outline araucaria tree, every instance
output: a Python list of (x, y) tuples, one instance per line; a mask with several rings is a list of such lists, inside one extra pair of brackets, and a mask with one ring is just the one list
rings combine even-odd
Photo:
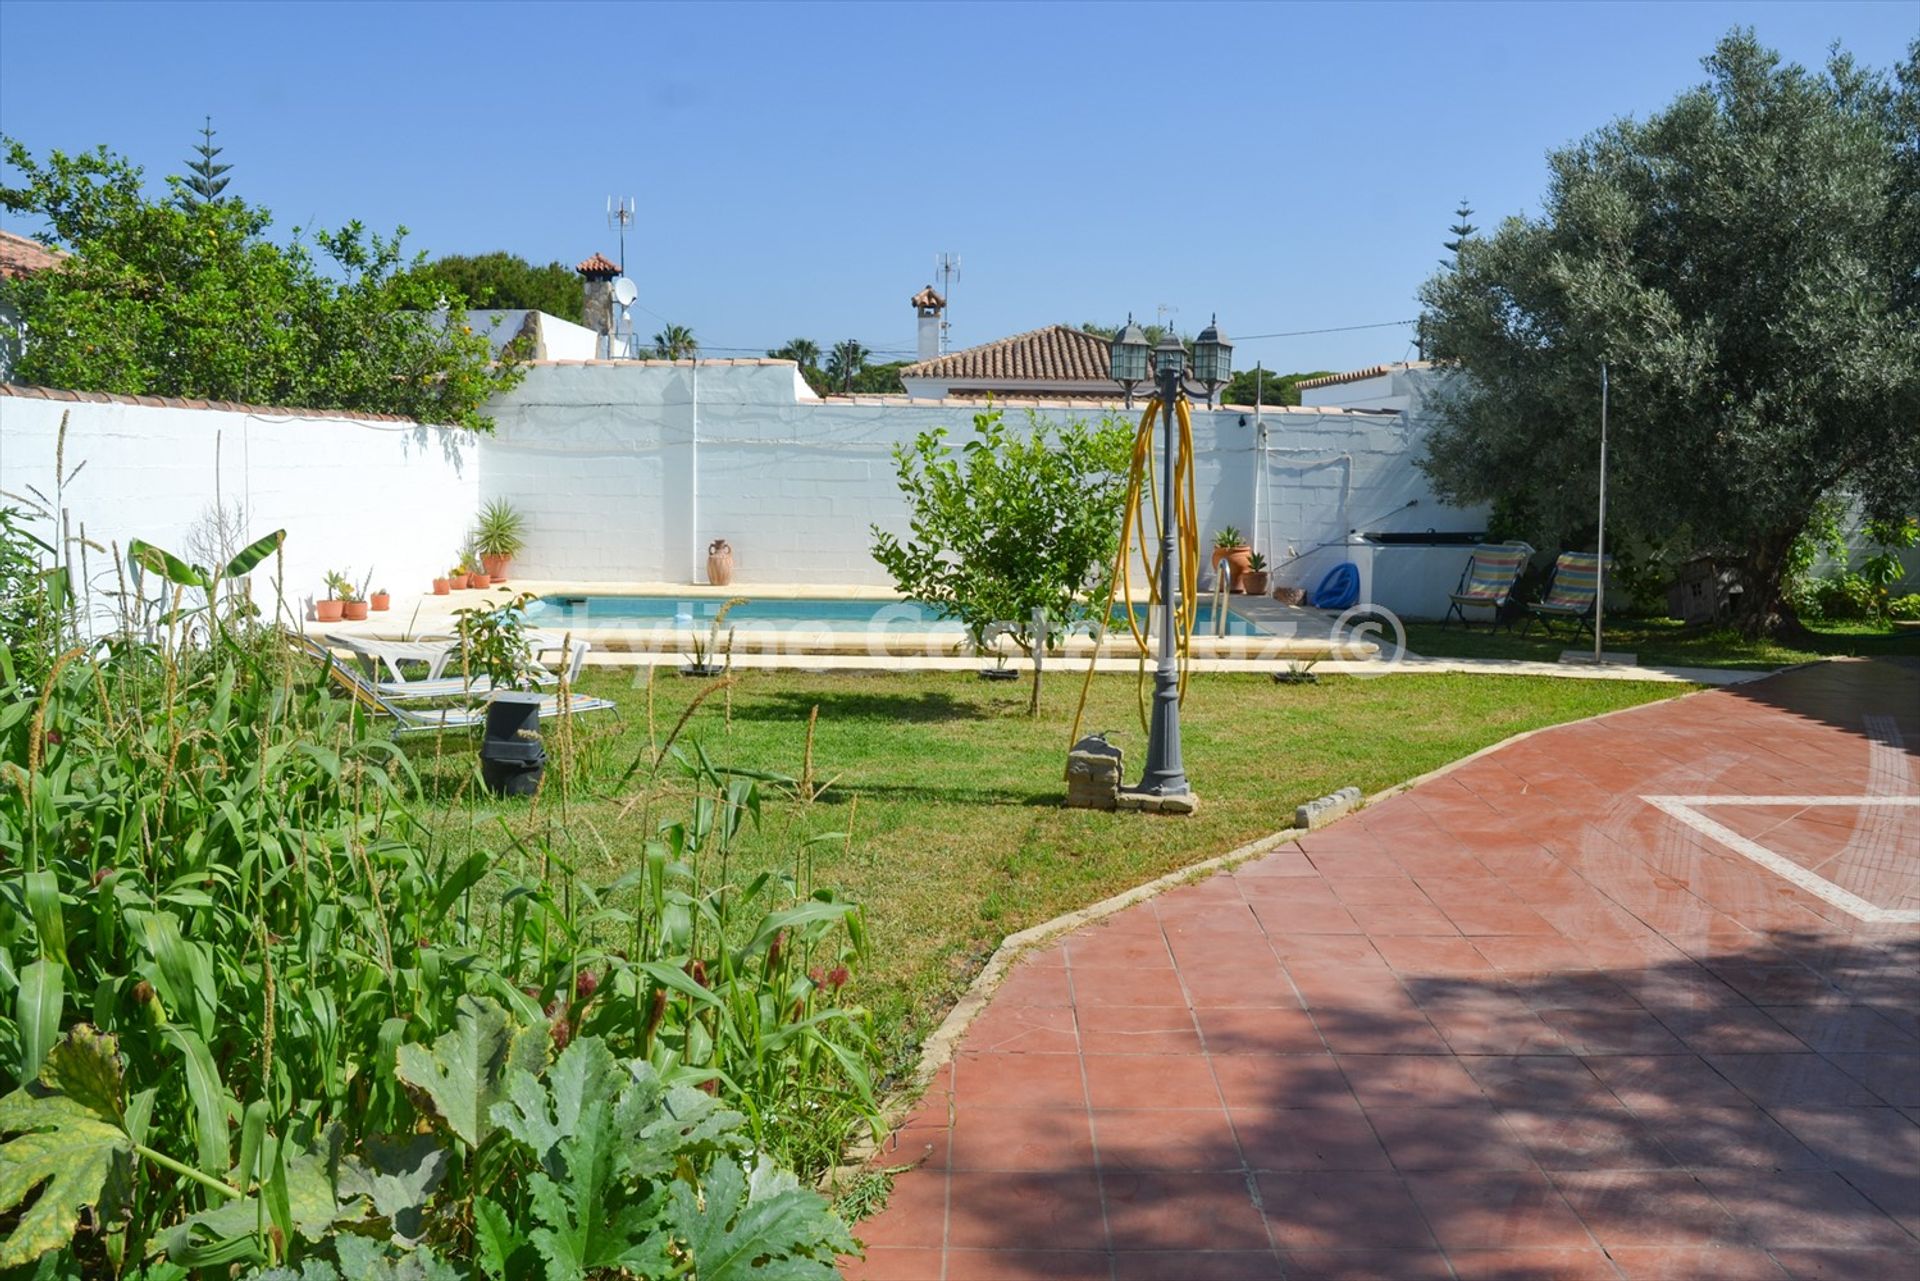
[(1822, 73), (1783, 63), (1748, 33), (1732, 33), (1705, 62), (1709, 80), (1646, 121), (1620, 120), (1550, 157), (1551, 180), (1538, 218), (1509, 218), (1489, 236), (1462, 238), (1456, 263), (1421, 289), (1428, 354), (1459, 370), (1433, 404), (1439, 418), (1423, 465), (1445, 499), (1495, 503), (1541, 546), (1592, 537), (1597, 482), (1599, 365), (1606, 360), (1611, 378), (1608, 539), (1663, 545), (1672, 556), (1711, 552), (1738, 565), (1744, 583), (1737, 620), (1750, 635), (1798, 627), (1782, 591), (1790, 550), (1825, 498), (1848, 497), (1876, 516), (1898, 516), (1920, 504), (1920, 41), (1890, 76), (1873, 72), (1836, 53)]
[(903, 539), (874, 525), (874, 554), (901, 592), (961, 622), (977, 644), (991, 624), (1004, 623), (1021, 650), (1033, 655), (1041, 639), (1033, 629), (1033, 612), (1042, 609), (1053, 634), (1106, 606), (1133, 432), (1110, 419), (1096, 426), (1077, 421), (1055, 428), (1032, 413), (1025, 434), (1007, 429), (1001, 410), (993, 409), (975, 415), (973, 436), (957, 451), (949, 445), (945, 428), (926, 432), (894, 451), (900, 486), (910, 510), (910, 533)]
[(230, 180), (227, 176), (233, 165), (218, 163), (217, 158), (224, 149), (213, 145), (214, 132), (208, 115), (203, 126), (201, 142), (194, 148), (196, 158), (189, 162), (189, 175), (184, 181), (181, 199), (190, 206), (219, 199)]
[(42, 163), (17, 141), (5, 140), (6, 160), (22, 181), (0, 187), (0, 208), (43, 220), (70, 255), (55, 269), (0, 283), (0, 301), (14, 308), (27, 335), (11, 376), (17, 381), (75, 390), (219, 399), (248, 403), (399, 414), (426, 422), (490, 427), (480, 408), (492, 396), (515, 385), (523, 372), (510, 361), (495, 361), (487, 336), (469, 331), (464, 297), (410, 270), (401, 250), (404, 227), (385, 238), (354, 222), (335, 232), (296, 233), (285, 247), (267, 239), (270, 213), (233, 197), (203, 198), (183, 179), (169, 178), (169, 199), (152, 200), (143, 192), (141, 170), (103, 148), (75, 156), (52, 151)]

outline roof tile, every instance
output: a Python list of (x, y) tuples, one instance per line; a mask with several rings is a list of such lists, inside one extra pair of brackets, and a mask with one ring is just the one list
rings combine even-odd
[(56, 266), (69, 256), (65, 252), (51, 248), (29, 238), (0, 230), (0, 279), (18, 279)]
[(1110, 382), (1110, 342), (1105, 338), (1065, 325), (1053, 325), (904, 367), (901, 371), (902, 378), (1021, 380), (1037, 382)]

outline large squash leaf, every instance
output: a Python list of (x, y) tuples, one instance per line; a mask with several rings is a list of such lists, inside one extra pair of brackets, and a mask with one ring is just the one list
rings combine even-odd
[(429, 1045), (410, 1044), (399, 1047), (395, 1074), (406, 1085), (420, 1092), (451, 1131), (471, 1147), (476, 1147), (496, 1129), (491, 1114), (494, 1106), (506, 1099), (507, 1080), (514, 1069), (537, 1073), (545, 1064), (545, 1028), (516, 1028), (504, 1008), (491, 1000), (466, 996), (461, 999), (454, 1028)]
[(669, 1217), (675, 1236), (685, 1243), (699, 1281), (825, 1281), (838, 1276), (834, 1258), (859, 1249), (846, 1228), (821, 1196), (799, 1185), (793, 1174), (779, 1170), (763, 1156), (749, 1177), (731, 1157), (722, 1157), (713, 1164), (704, 1181), (704, 1202), (687, 1183), (676, 1182), (670, 1188)]
[[(24, 1265), (70, 1242), (83, 1208), (109, 1206), (118, 1201), (128, 1184), (133, 1146), (123, 1126), (122, 1080), (115, 1039), (80, 1024), (50, 1051), (37, 1079), (0, 1099), (0, 1214), (19, 1213), (13, 1230), (0, 1245), (0, 1271)], [(26, 1203), (37, 1187), (39, 1196)]]
[(449, 1153), (437, 1136), (423, 1133), (407, 1141), (368, 1139), (364, 1156), (348, 1156), (340, 1166), (339, 1192), (345, 1198), (362, 1194), (370, 1200), (376, 1212), (389, 1221), (395, 1245), (415, 1246), (425, 1233), (425, 1208), (447, 1169)]

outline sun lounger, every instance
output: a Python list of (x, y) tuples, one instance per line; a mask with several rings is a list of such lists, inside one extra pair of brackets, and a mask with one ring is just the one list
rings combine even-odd
[[(323, 664), (327, 677), (370, 713), (391, 716), (395, 721), (394, 737), (471, 727), (484, 724), (487, 708), (484, 694), (474, 701), (443, 707), (415, 707), (382, 691), (381, 683), (368, 678), (352, 663), (343, 661), (324, 645), (307, 636), (293, 636), (295, 645)], [(569, 694), (563, 706), (559, 695), (544, 695), (539, 712), (540, 719), (616, 708), (610, 700)], [(463, 689), (456, 677), (450, 697), (460, 698), (475, 693), (470, 689)]]
[(1443, 625), (1458, 617), (1463, 626), (1471, 626), (1465, 609), (1487, 607), (1491, 614), (1489, 630), (1497, 629), (1507, 604), (1533, 550), (1528, 544), (1515, 542), (1500, 544), (1481, 544), (1474, 549), (1455, 591), (1449, 595), (1450, 606)]
[(1584, 629), (1590, 633), (1601, 576), (1600, 558), (1594, 553), (1562, 552), (1556, 560), (1551, 582), (1544, 598), (1528, 607), (1528, 617), (1522, 629), (1523, 634), (1538, 620), (1551, 636), (1554, 622), (1563, 620), (1572, 624), (1571, 634), (1576, 636)]

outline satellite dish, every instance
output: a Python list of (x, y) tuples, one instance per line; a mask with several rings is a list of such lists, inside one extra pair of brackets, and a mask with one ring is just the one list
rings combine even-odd
[(612, 287), (612, 295), (614, 299), (620, 306), (625, 307), (633, 303), (637, 297), (637, 290), (633, 282), (628, 278), (621, 276), (614, 281)]

